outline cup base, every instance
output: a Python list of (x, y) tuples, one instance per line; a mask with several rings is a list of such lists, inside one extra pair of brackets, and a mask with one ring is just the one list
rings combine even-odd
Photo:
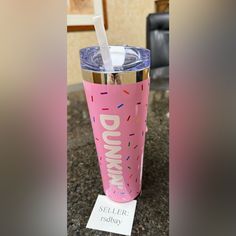
[(112, 196), (108, 193), (107, 194), (105, 193), (106, 196), (111, 200), (115, 202), (122, 203), (130, 202), (131, 201), (136, 200), (140, 197), (141, 193), (141, 189), (138, 194), (133, 197), (128, 198), (127, 196), (122, 198), (122, 197)]

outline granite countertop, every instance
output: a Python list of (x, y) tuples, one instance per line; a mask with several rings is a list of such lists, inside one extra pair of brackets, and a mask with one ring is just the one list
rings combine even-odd
[[(148, 125), (148, 131), (146, 137), (143, 177), (142, 193), (137, 200), (137, 205), (132, 232), (133, 236), (160, 236), (169, 235), (169, 206), (168, 169), (169, 165), (168, 158), (168, 151), (169, 147), (168, 138), (169, 129), (168, 108), (168, 91), (152, 89), (152, 85), (149, 98)], [(92, 210), (98, 194), (103, 194), (102, 185), (95, 148), (86, 101), (83, 89), (79, 91), (68, 93), (68, 236), (83, 236), (116, 235), (100, 231), (86, 229), (86, 225)]]

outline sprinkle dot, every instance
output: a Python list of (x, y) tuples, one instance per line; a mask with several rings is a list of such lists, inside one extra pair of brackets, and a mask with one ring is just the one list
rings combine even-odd
[(129, 92), (127, 90), (123, 90), (123, 92), (129, 95)]
[(123, 106), (125, 105), (123, 104), (121, 104), (117, 106), (118, 109), (122, 107)]

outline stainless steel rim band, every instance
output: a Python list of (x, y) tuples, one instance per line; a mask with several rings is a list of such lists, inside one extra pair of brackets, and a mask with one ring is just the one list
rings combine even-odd
[(82, 71), (83, 76), (83, 80), (93, 83), (100, 84), (109, 84), (113, 85), (126, 84), (131, 84), (146, 80), (147, 79), (149, 79), (149, 68), (145, 68), (144, 70), (138, 71), (123, 72), (115, 73), (101, 73), (83, 70)]

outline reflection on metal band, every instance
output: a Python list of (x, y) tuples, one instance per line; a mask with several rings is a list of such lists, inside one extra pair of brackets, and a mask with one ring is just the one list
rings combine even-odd
[(139, 82), (145, 80), (149, 78), (149, 68), (146, 68), (146, 69), (139, 71), (135, 72), (135, 71), (126, 72), (114, 73), (101, 73), (83, 70), (82, 71), (83, 76), (83, 80), (85, 80), (92, 83), (101, 84), (112, 84), (116, 85), (123, 84), (130, 84)]

